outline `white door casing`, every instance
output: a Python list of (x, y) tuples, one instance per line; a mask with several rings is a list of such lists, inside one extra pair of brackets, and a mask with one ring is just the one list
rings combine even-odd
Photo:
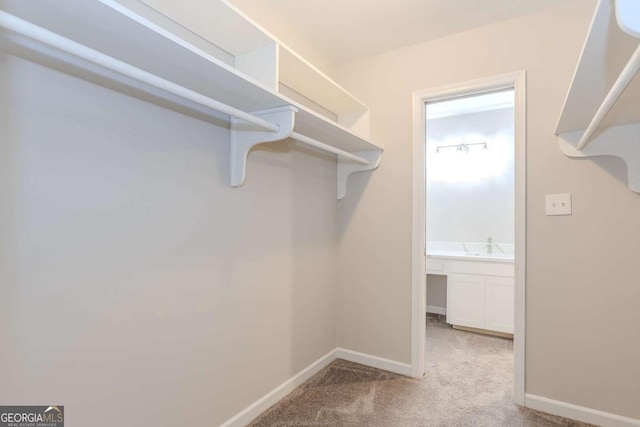
[[(425, 370), (425, 357), (426, 289), (425, 283), (426, 271), (426, 190), (426, 162), (425, 155), (426, 133), (426, 103), (456, 97), (504, 89), (514, 89), (515, 147), (515, 258), (514, 297), (514, 402), (519, 405), (525, 405), (525, 297), (526, 277), (525, 273), (526, 251), (526, 71), (518, 71), (510, 73), (418, 91), (413, 93), (413, 144), (412, 273), (411, 372), (414, 377), (421, 377)], [(490, 320), (499, 323), (499, 319)]]

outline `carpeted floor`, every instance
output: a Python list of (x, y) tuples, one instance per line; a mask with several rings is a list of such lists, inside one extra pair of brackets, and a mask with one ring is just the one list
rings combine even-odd
[(584, 424), (518, 407), (512, 403), (513, 351), (511, 340), (455, 330), (443, 323), (441, 318), (429, 316), (427, 328), (426, 376), (422, 379), (415, 379), (341, 360), (334, 362), (251, 423), (252, 427), (271, 426), (360, 426), (364, 427), (421, 426), (555, 426), (578, 427)]

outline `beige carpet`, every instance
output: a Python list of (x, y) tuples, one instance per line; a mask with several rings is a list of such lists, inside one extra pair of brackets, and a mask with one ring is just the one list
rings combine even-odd
[(347, 426), (379, 427), (403, 426), (584, 426), (586, 425), (535, 411), (519, 408), (512, 403), (513, 352), (511, 340), (454, 330), (436, 318), (429, 317), (427, 329), (426, 376), (422, 379), (415, 379), (341, 360), (337, 360), (256, 419), (250, 426)]

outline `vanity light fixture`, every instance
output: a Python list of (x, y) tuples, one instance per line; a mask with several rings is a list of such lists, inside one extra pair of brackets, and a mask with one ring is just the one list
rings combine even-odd
[(487, 142), (482, 142), (478, 143), (471, 143), (469, 144), (463, 143), (451, 145), (437, 146), (436, 149), (436, 153), (440, 153), (440, 149), (453, 148), (454, 148), (459, 152), (463, 152), (467, 153), (469, 152), (469, 148), (470, 146), (481, 145), (483, 146), (483, 150), (487, 150), (488, 148)]

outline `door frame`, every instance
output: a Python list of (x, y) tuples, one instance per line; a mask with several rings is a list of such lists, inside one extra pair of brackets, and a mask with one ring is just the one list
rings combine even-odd
[(526, 270), (526, 72), (522, 70), (516, 72), (426, 89), (413, 92), (413, 146), (412, 271), (411, 372), (414, 377), (423, 377), (425, 370), (426, 284), (426, 149), (426, 103), (441, 100), (509, 88), (514, 90), (515, 148), (514, 168), (515, 176), (515, 202), (514, 217), (515, 223), (514, 334), (514, 382), (513, 399), (516, 404), (524, 406), (525, 388), (525, 338), (526, 326), (525, 322)]

